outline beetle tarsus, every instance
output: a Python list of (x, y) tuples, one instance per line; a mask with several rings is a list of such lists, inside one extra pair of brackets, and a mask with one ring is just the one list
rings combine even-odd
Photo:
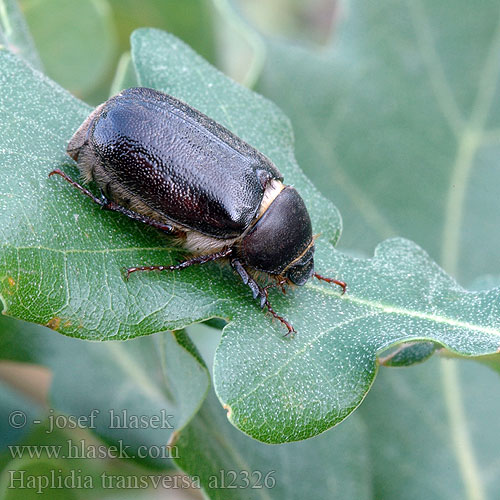
[(174, 227), (168, 224), (164, 224), (148, 217), (137, 213), (109, 200), (102, 190), (100, 199), (87, 189), (72, 179), (65, 173), (59, 169), (55, 169), (49, 173), (49, 177), (56, 174), (60, 176), (69, 183), (93, 201), (103, 209), (121, 213), (132, 219), (146, 224), (171, 234), (181, 234)]
[(264, 306), (265, 304), (270, 314), (275, 318), (285, 325), (288, 331), (285, 336), (296, 333), (294, 327), (284, 318), (276, 313), (272, 307), (268, 299), (268, 289), (278, 285), (271, 285), (263, 288), (263, 293), (265, 297)]
[(80, 191), (85, 195), (94, 201), (94, 202), (102, 207), (103, 206), (103, 202), (87, 189), (72, 179), (65, 173), (59, 169), (54, 169), (47, 175), (50, 177), (53, 175), (58, 175), (60, 176), (69, 183)]
[(289, 282), (286, 278), (281, 279), (281, 280), (266, 286), (263, 288), (264, 294), (263, 293), (263, 298), (261, 298), (261, 308), (263, 308), (266, 304), (264, 299), (264, 295), (266, 300), (268, 296), (268, 290), (272, 288), (279, 287), (284, 295), (286, 295), (286, 289), (285, 285)]
[(325, 281), (326, 282), (335, 284), (341, 287), (342, 289), (342, 295), (345, 294), (347, 287), (346, 283), (342, 281), (331, 278), (325, 277), (316, 273), (314, 273), (314, 277), (315, 277), (319, 280)]
[(243, 265), (237, 259), (233, 259), (231, 262), (232, 267), (238, 272), (243, 282), (251, 288), (254, 299), (260, 296), (260, 304), (261, 308), (267, 307), (267, 309), (271, 315), (285, 325), (288, 331), (285, 337), (296, 332), (292, 325), (284, 318), (276, 313), (272, 307), (268, 299), (268, 289), (279, 286), (282, 287), (287, 282), (286, 278), (276, 283), (263, 287), (259, 286), (256, 282), (248, 273)]
[(128, 280), (130, 275), (131, 274), (138, 271), (172, 271), (184, 269), (193, 265), (202, 264), (213, 261), (228, 257), (232, 252), (231, 247), (226, 249), (212, 254), (197, 256), (182, 262), (176, 265), (164, 266), (160, 265), (131, 267), (126, 269), (126, 280)]

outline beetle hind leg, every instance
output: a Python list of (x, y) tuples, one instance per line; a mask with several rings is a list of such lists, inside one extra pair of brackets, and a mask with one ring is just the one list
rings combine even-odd
[(233, 259), (231, 262), (232, 267), (238, 272), (244, 284), (248, 285), (252, 292), (254, 300), (260, 297), (260, 304), (261, 308), (266, 307), (271, 315), (285, 325), (288, 331), (284, 336), (287, 336), (296, 332), (292, 325), (283, 317), (277, 314), (275, 310), (272, 307), (268, 299), (268, 289), (276, 286), (280, 286), (284, 283), (281, 282), (263, 287), (259, 286), (255, 280), (250, 276), (242, 264), (237, 259)]
[(49, 178), (53, 175), (59, 175), (70, 184), (92, 200), (103, 209), (121, 213), (132, 219), (146, 224), (171, 234), (178, 235), (179, 231), (169, 224), (164, 224), (151, 218), (144, 216), (126, 208), (108, 199), (101, 189), (101, 198), (96, 197), (93, 193), (72, 179), (65, 173), (59, 169), (55, 169), (49, 173)]
[(93, 201), (100, 206), (103, 207), (104, 201), (98, 198), (92, 193), (87, 189), (72, 179), (65, 173), (59, 169), (54, 169), (47, 175), (50, 177), (53, 175), (59, 175), (70, 184), (92, 200)]

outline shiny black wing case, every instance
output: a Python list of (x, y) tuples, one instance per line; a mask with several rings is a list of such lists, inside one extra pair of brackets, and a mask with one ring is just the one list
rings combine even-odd
[(139, 199), (155, 212), (183, 226), (217, 238), (231, 238), (240, 236), (257, 214), (263, 195), (266, 182), (270, 179), (282, 179), (281, 174), (269, 159), (225, 128), (192, 107), (166, 94), (147, 88), (132, 88), (122, 92), (97, 108), (75, 134), (68, 147), (68, 153), (75, 159), (84, 148), (91, 148), (93, 157), (99, 161), (109, 176), (132, 196)]

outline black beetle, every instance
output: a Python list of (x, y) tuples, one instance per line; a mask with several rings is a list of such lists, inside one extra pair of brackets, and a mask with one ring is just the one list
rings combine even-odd
[[(76, 161), (85, 182), (95, 181), (101, 192), (100, 199), (57, 168), (48, 175), (58, 174), (105, 209), (116, 211), (176, 236), (194, 257), (177, 265), (132, 267), (127, 270), (127, 277), (134, 271), (182, 269), (189, 266), (227, 258), (245, 283), (251, 288), (254, 298), (260, 298), (261, 307), (266, 306), (270, 313), (287, 327), (289, 333), (294, 331), (292, 325), (273, 310), (268, 299), (268, 289), (276, 285), (284, 289), (285, 284), (304, 285), (311, 276), (341, 286), (344, 294), (346, 287), (344, 282), (324, 277), (314, 272), (314, 242), (310, 218), (303, 200), (293, 187), (284, 185), (282, 175), (269, 159), (225, 128), (192, 107), (168, 95), (152, 89), (139, 87), (125, 90), (96, 108), (78, 129), (68, 144), (67, 152)], [(261, 286), (254, 279), (259, 271), (276, 280), (272, 285)]]

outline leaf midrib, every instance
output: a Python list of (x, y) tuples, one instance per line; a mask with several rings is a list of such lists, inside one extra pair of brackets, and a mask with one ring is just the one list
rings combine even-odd
[[(492, 327), (488, 327), (477, 325), (471, 323), (459, 321), (443, 316), (439, 316), (412, 310), (395, 307), (381, 303), (375, 302), (347, 294), (339, 297), (343, 300), (370, 307), (381, 311), (388, 314), (396, 314), (429, 321), (440, 324), (444, 324), (456, 328), (463, 328), (482, 333), (495, 335), (500, 337), (500, 330)], [(315, 289), (318, 293), (322, 293), (328, 295), (339, 296), (339, 293), (317, 285), (309, 284), (305, 287)], [(468, 292), (473, 295), (481, 292)]]
[[(325, 335), (336, 329), (347, 324), (354, 323), (364, 318), (373, 316), (381, 313), (392, 314), (399, 314), (414, 318), (430, 321), (441, 324), (445, 324), (457, 328), (465, 328), (473, 331), (500, 336), (500, 330), (488, 327), (479, 326), (464, 322), (457, 321), (449, 318), (388, 306), (348, 295), (341, 295), (337, 292), (315, 285), (308, 283), (305, 288), (312, 288), (318, 293), (336, 297), (351, 302), (367, 306), (380, 312), (375, 311), (369, 314), (364, 314), (343, 322), (337, 323), (328, 329), (321, 332), (308, 342), (300, 349), (286, 359), (286, 361), (264, 379), (258, 382), (254, 387), (230, 404), (234, 406), (247, 398), (256, 391), (270, 379), (276, 376), (292, 361), (305, 352), (315, 343)], [(417, 336), (415, 340), (421, 338)]]

